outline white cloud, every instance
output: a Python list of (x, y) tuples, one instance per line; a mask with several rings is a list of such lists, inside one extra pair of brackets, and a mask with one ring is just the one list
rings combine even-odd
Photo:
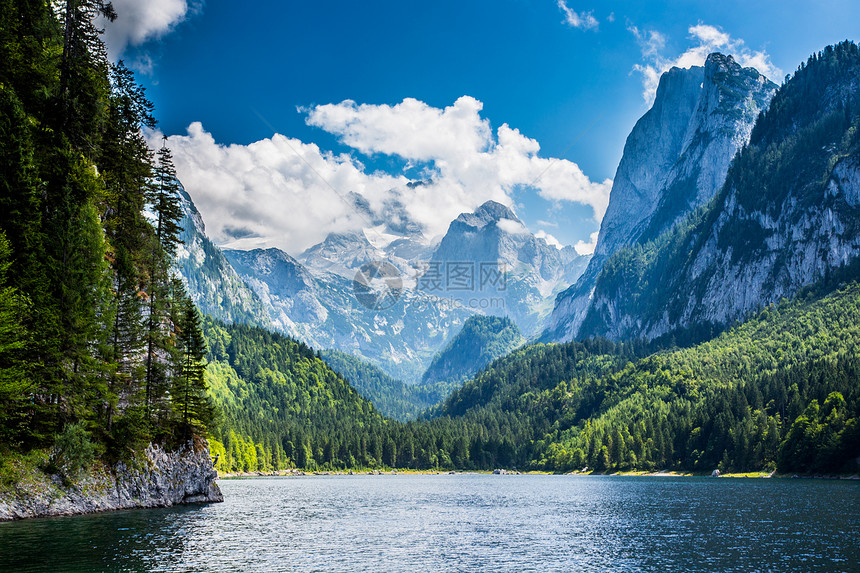
[(557, 238), (543, 230), (539, 230), (539, 231), (535, 233), (535, 237), (539, 239), (543, 239), (547, 244), (554, 247), (559, 250), (563, 248), (563, 246)]
[(773, 64), (768, 54), (764, 51), (757, 51), (748, 49), (743, 40), (733, 38), (718, 27), (700, 23), (689, 28), (689, 38), (695, 44), (676, 57), (666, 57), (662, 55), (666, 45), (667, 37), (655, 30), (640, 30), (633, 25), (627, 28), (635, 37), (640, 46), (645, 63), (635, 65), (634, 70), (642, 74), (643, 82), (643, 97), (649, 104), (653, 102), (661, 74), (673, 67), (687, 68), (703, 65), (708, 54), (718, 52), (733, 56), (738, 63), (745, 67), (753, 67), (772, 80), (779, 82), (784, 73)]
[(483, 103), (465, 95), (452, 105), (443, 109), (434, 108), (414, 99), (407, 99), (396, 105), (359, 105), (351, 101), (314, 107), (308, 111), (307, 123), (339, 136), (342, 142), (366, 154), (379, 153), (399, 156), (405, 160), (426, 163), (426, 176), (435, 184), (422, 188), (425, 193), (441, 192), (448, 200), (450, 207), (439, 203), (433, 211), (426, 211), (423, 205), (411, 210), (414, 217), (430, 228), (438, 228), (440, 218), (444, 220), (443, 226), (464, 207), (474, 206), (475, 198), (492, 199), (511, 204), (509, 197), (515, 187), (532, 186), (544, 198), (555, 201), (573, 201), (591, 206), (598, 222), (603, 218), (612, 181), (592, 182), (575, 163), (566, 160), (539, 157), (540, 144), (504, 123), (494, 134), (488, 121), (480, 117)]
[(194, 11), (195, 6), (189, 6), (188, 0), (111, 0), (118, 18), (113, 22), (105, 22), (101, 24), (105, 29), (104, 39), (112, 59), (119, 59), (129, 45), (136, 46), (150, 39), (157, 38), (169, 32), (188, 15), (190, 11)]
[(667, 38), (663, 34), (655, 30), (640, 31), (636, 26), (630, 26), (628, 30), (633, 33), (642, 51), (643, 56), (647, 58), (657, 58), (665, 47)]
[(489, 122), (480, 118), (483, 103), (465, 95), (451, 106), (444, 109), (433, 108), (422, 102), (409, 97), (395, 106), (359, 104), (349, 100), (336, 104), (321, 105), (304, 111), (308, 112), (307, 123), (338, 135), (344, 143), (366, 154), (378, 153), (400, 156), (418, 161), (428, 161), (442, 157), (478, 153), (487, 148), (492, 135)]
[(588, 255), (593, 254), (595, 249), (599, 234), (599, 231), (596, 231), (590, 235), (590, 241), (586, 243), (586, 242), (581, 240), (577, 242), (574, 246), (574, 248), (578, 254), (583, 255)]
[[(219, 244), (236, 248), (277, 247), (293, 255), (324, 239), (331, 230), (354, 231), (371, 226), (367, 220), (351, 206), (345, 194), (350, 190), (373, 199), (382, 198), (392, 187), (405, 185), (406, 179), (382, 174), (366, 175), (362, 165), (347, 155), (333, 155), (322, 151), (315, 145), (278, 135), (247, 145), (221, 145), (197, 122), (188, 127), (187, 135), (169, 137), (168, 144), (172, 149), (179, 179), (191, 195), (207, 226), (207, 234)], [(148, 135), (151, 147), (161, 146), (161, 133), (153, 132)]]
[[(528, 188), (553, 201), (572, 201), (591, 206), (598, 223), (605, 212), (612, 181), (591, 182), (575, 163), (565, 160), (539, 157), (539, 143), (504, 124), (494, 133), (487, 119), (480, 118), (481, 102), (465, 96), (442, 110), (410, 98), (396, 105), (360, 105), (350, 101), (307, 108), (307, 123), (337, 135), (344, 143), (362, 153), (399, 156), (420, 169), (420, 177), (411, 181), (405, 174), (371, 173), (350, 154), (334, 155), (309, 144), (280, 135), (247, 145), (219, 145), (200, 123), (190, 124), (187, 135), (171, 136), (168, 145), (173, 149), (178, 175), (204, 217), (209, 235), (218, 243), (237, 248), (276, 246), (294, 255), (322, 240), (331, 231), (353, 231), (374, 226), (344, 198), (353, 191), (365, 199), (374, 213), (382, 213), (394, 202), (402, 206), (409, 220), (421, 225), (429, 239), (444, 234), (451, 220), (491, 199), (513, 206), (513, 191)], [(151, 145), (160, 145), (160, 133), (150, 133)]]
[(570, 8), (564, 0), (558, 0), (557, 5), (564, 15), (564, 23), (572, 27), (582, 29), (597, 29), (599, 23), (591, 11), (578, 13)]
[(528, 234), (529, 232), (525, 225), (521, 222), (509, 219), (500, 219), (497, 224), (498, 228), (505, 232), (513, 235), (522, 234)]

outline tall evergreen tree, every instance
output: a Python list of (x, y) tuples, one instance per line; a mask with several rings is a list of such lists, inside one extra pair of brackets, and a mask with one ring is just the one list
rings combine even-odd
[(177, 338), (177, 345), (181, 353), (181, 370), (177, 377), (173, 392), (173, 404), (179, 419), (181, 433), (187, 440), (194, 431), (203, 431), (211, 425), (215, 418), (215, 409), (207, 392), (205, 377), (207, 347), (203, 334), (200, 315), (190, 298), (186, 296), (178, 304), (179, 316)]
[(158, 159), (152, 195), (152, 209), (156, 216), (156, 236), (161, 247), (170, 257), (174, 256), (178, 246), (181, 242), (180, 234), (183, 230), (179, 223), (183, 216), (179, 195), (181, 186), (177, 178), (171, 150), (165, 144), (157, 153)]
[(146, 349), (147, 328), (143, 313), (147, 288), (152, 228), (143, 216), (152, 176), (152, 157), (141, 130), (155, 125), (151, 113), (152, 105), (146, 98), (143, 88), (136, 83), (131, 71), (120, 62), (111, 68), (112, 89), (109, 99), (109, 110), (100, 160), (106, 191), (105, 225), (112, 251), (116, 305), (113, 333), (113, 360), (118, 364), (111, 389), (125, 406), (124, 410), (135, 418), (146, 417), (148, 393), (145, 386), (146, 366), (141, 360)]
[[(171, 314), (171, 259), (178, 245), (180, 209), (176, 199), (177, 183), (168, 150), (163, 151), (157, 167), (143, 135), (143, 128), (155, 126), (151, 105), (132, 74), (121, 62), (110, 66), (98, 22), (111, 22), (116, 16), (110, 3), (103, 0), (0, 0), (0, 229), (8, 240), (8, 282), (0, 294), (1, 415), (19, 416), (13, 425), (7, 416), (0, 441), (17, 441), (22, 447), (49, 446), (62, 427), (84, 423), (87, 433), (121, 450), (154, 434), (165, 435), (176, 429), (172, 387), (185, 371), (174, 364), (178, 324)], [(16, 400), (28, 406), (17, 410), (11, 406)], [(12, 302), (18, 305), (13, 316), (9, 314)], [(149, 221), (147, 207), (157, 218)]]
[(20, 426), (24, 419), (24, 410), (27, 394), (31, 391), (32, 385), (22, 353), (26, 348), (26, 332), (21, 327), (21, 317), (27, 302), (15, 287), (8, 285), (7, 273), (10, 267), (11, 247), (4, 233), (0, 230), (0, 443), (14, 442), (20, 437)]
[(149, 298), (148, 311), (145, 394), (148, 413), (155, 409), (155, 419), (163, 412), (164, 398), (168, 392), (167, 381), (167, 370), (168, 356), (174, 346), (169, 336), (169, 323), (167, 315), (169, 306), (168, 296), (172, 259), (180, 242), (179, 234), (181, 230), (179, 223), (182, 213), (178, 195), (180, 189), (169, 148), (163, 146), (159, 151), (154, 181), (150, 188), (149, 202), (156, 221), (154, 238), (151, 242), (148, 294)]

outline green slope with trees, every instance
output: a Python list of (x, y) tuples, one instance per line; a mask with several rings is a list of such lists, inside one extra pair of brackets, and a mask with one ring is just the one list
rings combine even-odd
[(0, 282), (0, 456), (4, 459), (34, 450), (51, 451), (56, 466), (78, 467), (89, 460), (72, 460), (63, 445), (78, 444), (77, 453), (87, 458), (102, 452), (111, 457), (128, 456), (153, 439), (169, 443), (203, 432), (214, 415), (202, 375), (205, 350), (197, 312), (171, 271), (178, 242), (180, 212), (176, 192), (178, 185), (168, 149), (152, 154), (141, 131), (154, 125), (152, 106), (123, 63), (110, 64), (94, 20), (101, 15), (111, 21), (115, 16), (109, 3), (93, 0), (58, 2), (1, 0), (0, 5)]
[(256, 328), (207, 322), (206, 330), (211, 350), (209, 371), (214, 399), (226, 415), (213, 443), (225, 454), (222, 467), (237, 470), (298, 468), (335, 470), (353, 467), (386, 467), (486, 469), (503, 466), (562, 472), (588, 467), (601, 471), (673, 469), (695, 471), (749, 471), (767, 469), (802, 473), (853, 471), (860, 438), (860, 284), (849, 283), (826, 295), (809, 290), (797, 301), (769, 307), (756, 318), (708, 342), (690, 348), (658, 351), (641, 342), (620, 344), (602, 340), (529, 346), (498, 360), (432, 410), (427, 419), (406, 423), (386, 419), (308, 347), (291, 339)]
[(221, 453), (219, 469), (236, 471), (258, 471), (294, 467), (312, 470), (331, 470), (364, 467), (403, 467), (429, 469), (440, 467), (472, 467), (471, 458), (476, 455), (482, 467), (513, 463), (512, 452), (517, 430), (509, 426), (510, 420), (501, 421), (490, 430), (466, 420), (437, 420), (405, 423), (382, 416), (371, 402), (362, 396), (341, 376), (332, 370), (320, 355), (301, 342), (255, 327), (225, 324), (207, 320), (205, 328), (210, 350), (208, 373), (213, 399), (225, 416), (211, 439), (213, 452)]
[(689, 470), (747, 471), (772, 468), (787, 472), (824, 472), (857, 471), (856, 457), (860, 454), (860, 315), (860, 285), (851, 283), (828, 296), (768, 307), (757, 318), (706, 343), (687, 349), (654, 354), (603, 378), (565, 384), (553, 390), (562, 411), (577, 412), (542, 438), (537, 466), (556, 472), (587, 466), (600, 470), (675, 468)]
[(444, 399), (449, 391), (448, 385), (432, 384), (409, 385), (393, 378), (375, 366), (357, 357), (334, 350), (322, 350), (320, 354), (327, 364), (344, 378), (364, 397), (371, 401), (382, 415), (402, 421), (414, 419), (422, 412)]
[(434, 358), (422, 377), (422, 384), (446, 382), (454, 388), (494, 360), (509, 353), (526, 342), (516, 324), (508, 317), (474, 315), (467, 320), (462, 328)]

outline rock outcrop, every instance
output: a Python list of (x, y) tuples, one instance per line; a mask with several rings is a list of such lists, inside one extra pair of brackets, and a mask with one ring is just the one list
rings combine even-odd
[(176, 254), (176, 266), (191, 298), (201, 312), (229, 323), (250, 324), (268, 328), (272, 326), (269, 314), (263, 303), (252, 289), (247, 286), (237, 274), (226, 259), (220, 249), (212, 243), (205, 233), (205, 226), (201, 215), (185, 190), (181, 188), (179, 196), (183, 217), (180, 223), (183, 230), (180, 234), (181, 241)]
[(729, 56), (716, 53), (708, 57), (704, 67), (673, 68), (662, 75), (653, 106), (637, 123), (628, 138), (614, 181), (606, 214), (602, 222), (594, 255), (585, 271), (576, 284), (559, 295), (549, 325), (550, 339), (567, 340), (578, 336), (600, 273), (609, 257), (622, 248), (655, 238), (711, 199), (722, 186), (732, 158), (748, 140), (758, 114), (766, 108), (777, 86), (752, 68), (743, 68)]
[(158, 445), (149, 445), (141, 458), (132, 464), (120, 462), (111, 468), (102, 466), (91, 468), (87, 475), (68, 485), (57, 475), (39, 474), (22, 479), (11, 492), (0, 493), (0, 521), (37, 517), (62, 516), (126, 509), (164, 507), (186, 504), (200, 504), (224, 501), (216, 480), (217, 476), (205, 440), (197, 440), (172, 451), (167, 451)]

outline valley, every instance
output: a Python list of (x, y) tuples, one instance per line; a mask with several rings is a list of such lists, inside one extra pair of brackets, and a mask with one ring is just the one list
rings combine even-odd
[[(828, 5), (819, 29), (765, 36), (759, 49), (697, 15), (698, 23), (677, 28), (680, 17), (573, 7), (565, 1), (495, 6), (492, 16), (458, 5), (443, 22), (415, 7), (389, 22), (371, 6), (349, 20), (313, 5), (288, 4), (261, 26), (289, 26), (242, 41), (235, 5), (221, 2), (159, 2), (0, 0), (0, 522), (149, 507), (148, 518), (126, 513), (22, 527), (0, 523), (0, 559), (38, 572), (54, 566), (19, 549), (68, 546), (67, 570), (165, 570), (283, 570), (366, 569), (396, 543), (417, 540), (420, 557), (402, 548), (395, 569), (568, 570), (578, 565), (609, 570), (839, 569), (856, 560), (853, 496), (860, 460), (860, 46), (839, 38), (843, 19)], [(765, 557), (731, 556), (712, 546), (757, 547)], [(785, 75), (768, 52), (771, 40), (794, 69)], [(771, 30), (770, 14), (760, 16), (742, 30)], [(648, 24), (653, 17), (674, 30), (674, 39)], [(497, 41), (508, 28), (529, 41)], [(186, 37), (196, 39), (183, 51), (169, 47)], [(463, 20), (485, 35), (456, 29)], [(672, 545), (671, 536), (706, 548)], [(321, 22), (344, 29), (322, 35)], [(364, 55), (381, 38), (385, 49)]]

